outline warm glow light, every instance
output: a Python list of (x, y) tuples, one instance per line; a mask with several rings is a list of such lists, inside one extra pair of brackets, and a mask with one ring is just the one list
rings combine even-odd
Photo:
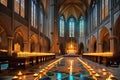
[(104, 72), (106, 72), (106, 70), (104, 69), (101, 70)]
[(32, 57), (37, 56), (44, 56), (55, 55), (55, 53), (45, 53), (33, 52), (18, 52), (17, 55), (17, 57), (29, 57), (34, 56)]
[(70, 47), (72, 48), (72, 46), (73, 48), (72, 43)]
[(20, 70), (18, 73), (18, 76), (21, 76), (22, 74), (22, 72)]
[(13, 79), (18, 79), (18, 76), (14, 76)]
[[(100, 75), (96, 73), (88, 64), (89, 63), (87, 63), (82, 60), (83, 59), (77, 58), (83, 65), (89, 72), (90, 74), (93, 78), (93, 79), (97, 80), (97, 78), (96, 77)], [(95, 77), (95, 75), (96, 75), (96, 76)]]
[(109, 57), (113, 56), (113, 52), (104, 52), (100, 53), (83, 53), (83, 55), (94, 56), (102, 56)]
[(70, 63), (70, 75), (72, 75), (72, 70), (73, 60), (71, 60)]
[(23, 79), (26, 79), (26, 75), (25, 76), (24, 74)]
[(97, 73), (96, 72), (95, 77), (99, 77), (101, 76)]
[(107, 75), (107, 73), (105, 72), (103, 72), (103, 75)]
[[(40, 74), (38, 76), (40, 77), (38, 78), (42, 78), (42, 75), (41, 74), (46, 75), (46, 72), (52, 68), (59, 62), (64, 58), (61, 58), (51, 63), (43, 69), (41, 71), (40, 69)], [(39, 80), (37, 78), (33, 80)]]
[(36, 73), (34, 73), (33, 76), (36, 77), (39, 75)]

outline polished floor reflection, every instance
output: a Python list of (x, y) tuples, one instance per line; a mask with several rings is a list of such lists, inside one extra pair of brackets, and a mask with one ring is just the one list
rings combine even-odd
[[(57, 57), (57, 58), (48, 62), (45, 62), (45, 63), (32, 66), (31, 65), (28, 69), (24, 70), (18, 70), (10, 71), (8, 70), (0, 72), (3, 73), (0, 76), (0, 80), (119, 80), (120, 78), (120, 68), (105, 67), (104, 65), (101, 65), (88, 60), (81, 57), (73, 57), (69, 56), (71, 57), (66, 56), (68, 57), (64, 57), (60, 56), (62, 57)], [(7, 66), (6, 64), (3, 66)]]

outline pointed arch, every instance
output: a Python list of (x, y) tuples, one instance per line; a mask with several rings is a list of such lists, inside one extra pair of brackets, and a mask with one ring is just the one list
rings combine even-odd
[(30, 38), (30, 51), (33, 52), (38, 51), (38, 44), (39, 46), (38, 42), (38, 38), (36, 37), (39, 37), (35, 34), (32, 34)]
[(91, 42), (92, 51), (90, 52), (96, 52), (97, 48), (97, 44), (96, 46), (97, 40), (96, 38), (93, 34)]
[(99, 40), (102, 46), (102, 52), (106, 52), (110, 51), (110, 42), (109, 38), (110, 34), (108, 29), (104, 26), (104, 28), (103, 26), (101, 32), (100, 30), (100, 34), (99, 39), (101, 40)]
[(79, 35), (80, 37), (84, 37), (84, 33), (85, 25), (85, 19), (82, 15), (79, 20)]
[(115, 23), (115, 25), (113, 30), (114, 30), (115, 37), (114, 35), (115, 39), (115, 48), (116, 54), (117, 52), (119, 56), (120, 54), (120, 45), (119, 47), (120, 43), (120, 30), (119, 32), (120, 28), (120, 14)]
[(64, 16), (60, 16), (59, 21), (59, 26), (60, 30), (59, 33), (60, 31), (59, 35), (60, 33), (60, 37), (64, 37), (65, 25), (65, 21)]
[(69, 30), (69, 37), (74, 37), (75, 35), (75, 18), (74, 17), (70, 17), (68, 20)]

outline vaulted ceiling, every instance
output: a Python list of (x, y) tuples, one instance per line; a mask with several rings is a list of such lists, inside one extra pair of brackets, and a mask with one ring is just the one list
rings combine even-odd
[(59, 15), (64, 15), (65, 19), (67, 19), (72, 16), (76, 18), (77, 20), (80, 16), (84, 16), (86, 12), (86, 11), (89, 7), (91, 2), (91, 0), (56, 0), (56, 3), (59, 8)]

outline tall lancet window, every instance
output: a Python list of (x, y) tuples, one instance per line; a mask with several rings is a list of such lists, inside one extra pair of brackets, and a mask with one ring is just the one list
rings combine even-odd
[(36, 8), (36, 4), (35, 0), (31, 0), (31, 26), (35, 28), (37, 28), (37, 17)]
[(75, 22), (73, 18), (70, 18), (69, 21), (69, 37), (74, 37), (74, 30)]
[(25, 0), (14, 0), (14, 9), (16, 13), (23, 17), (25, 17)]
[(79, 21), (79, 25), (80, 37), (84, 37), (84, 26), (85, 28), (84, 21), (85, 21), (83, 17), (81, 17)]
[(61, 15), (59, 23), (60, 25), (60, 37), (64, 37), (64, 24), (65, 26), (64, 21), (64, 17), (62, 16)]
[(101, 7), (102, 5), (102, 20), (104, 20), (106, 16), (107, 18), (108, 14), (108, 5), (109, 1), (107, 0), (102, 0), (101, 5), (102, 3)]

